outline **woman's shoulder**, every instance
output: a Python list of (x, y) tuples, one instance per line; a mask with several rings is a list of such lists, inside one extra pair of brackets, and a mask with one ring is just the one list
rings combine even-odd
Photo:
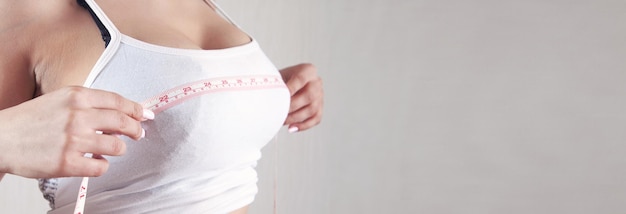
[[(64, 72), (87, 60), (84, 64), (92, 63), (88, 56), (95, 55), (96, 59), (98, 54), (90, 54), (104, 45), (99, 38), (99, 32), (89, 13), (74, 0), (52, 0), (48, 1), (32, 0), (0, 0), (0, 95), (9, 95), (7, 91), (25, 93), (21, 95), (12, 95), (15, 99), (24, 101), (25, 97), (32, 98), (34, 94), (40, 93), (42, 89), (51, 90), (62, 86), (55, 82), (67, 76)], [(7, 105), (0, 101), (0, 108)], [(89, 70), (81, 67), (80, 70)]]
[(66, 13), (69, 11), (78, 9), (77, 4), (74, 0), (36, 1), (38, 0), (22, 0), (18, 1), (10, 0), (0, 0), (0, 33), (3, 33), (7, 30), (23, 29), (27, 27), (39, 23), (36, 21), (43, 21), (50, 18), (58, 17), (71, 16), (71, 13)]
[(17, 1), (11, 0), (0, 0), (0, 58), (5, 59), (8, 57), (23, 54), (29, 54), (23, 52), (28, 52), (39, 46), (43, 42), (47, 42), (48, 38), (54, 37), (55, 33), (50, 29), (59, 29), (59, 26), (68, 25), (62, 22), (77, 17), (76, 14), (79, 9), (76, 3), (71, 3), (76, 1), (62, 0), (47, 1), (27, 0), (21, 0)]

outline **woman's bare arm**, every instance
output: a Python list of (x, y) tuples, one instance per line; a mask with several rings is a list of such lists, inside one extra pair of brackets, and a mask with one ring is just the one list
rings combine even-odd
[[(20, 36), (24, 29), (27, 28), (32, 19), (21, 10), (25, 2), (17, 1), (0, 1), (0, 93), (0, 111), (28, 100), (32, 99), (35, 89), (34, 77), (29, 70), (30, 61), (28, 57), (29, 53), (25, 48), (24, 43), (28, 42), (28, 38)], [(6, 154), (0, 154), (0, 181), (8, 169)], [(5, 139), (5, 135), (3, 131), (0, 137), (0, 147), (13, 139)], [(0, 117), (0, 131), (2, 127), (11, 126), (5, 118)]]
[[(98, 134), (97, 131), (128, 136), (134, 139), (140, 139), (145, 133), (141, 127), (140, 121), (152, 118), (151, 112), (143, 110), (141, 105), (126, 99), (114, 93), (77, 86), (66, 85), (35, 98), (38, 85), (34, 70), (39, 66), (40, 58), (34, 57), (36, 50), (44, 50), (37, 53), (45, 53), (43, 58), (54, 59), (55, 50), (44, 43), (38, 43), (46, 34), (36, 33), (45, 19), (40, 11), (35, 12), (38, 8), (29, 0), (22, 1), (0, 1), (0, 174), (9, 173), (25, 177), (37, 178), (75, 176), (99, 176), (108, 169), (108, 161), (101, 159), (84, 158), (85, 153), (104, 155), (122, 155), (125, 151), (125, 143), (114, 135)], [(60, 72), (59, 69), (51, 68), (45, 72)], [(28, 8), (25, 13), (24, 7)]]

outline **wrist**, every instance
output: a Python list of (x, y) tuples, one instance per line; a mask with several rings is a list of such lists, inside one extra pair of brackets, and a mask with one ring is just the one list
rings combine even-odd
[(10, 145), (11, 141), (6, 138), (9, 138), (9, 133), (11, 133), (9, 119), (6, 114), (7, 110), (0, 110), (0, 151), (3, 151), (0, 154), (0, 180), (5, 173), (10, 173), (11, 169), (10, 164), (10, 154), (12, 150)]
[[(0, 151), (3, 151), (3, 154), (0, 154), (0, 179), (6, 173), (10, 173), (10, 165), (8, 159), (8, 154), (4, 153), (5, 151), (9, 151), (3, 147), (7, 143), (2, 139), (0, 139)], [(5, 132), (0, 132), (0, 133), (4, 133)]]

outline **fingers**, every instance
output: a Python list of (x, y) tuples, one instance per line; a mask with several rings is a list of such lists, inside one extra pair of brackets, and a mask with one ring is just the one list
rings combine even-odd
[(320, 85), (312, 84), (306, 87), (292, 98), (292, 102), (290, 112), (288, 116), (285, 121), (285, 124), (290, 126), (289, 131), (293, 133), (293, 132), (302, 131), (309, 129), (314, 126), (318, 125), (321, 121), (323, 108), (323, 93), (321, 89), (321, 82)]
[[(154, 119), (154, 113), (145, 109), (139, 104), (129, 100), (115, 93), (95, 89), (91, 89), (80, 87), (68, 87), (69, 96), (67, 96), (70, 108), (74, 107), (74, 122), (71, 123), (73, 130), (81, 130), (75, 133), (75, 138), (76, 152), (74, 157), (69, 157), (66, 161), (72, 159), (71, 163), (66, 163), (62, 168), (65, 174), (69, 176), (85, 176), (94, 177), (102, 175), (108, 170), (109, 162), (102, 155), (115, 156), (119, 156), (126, 153), (126, 143), (114, 134), (124, 135), (136, 140), (142, 139), (145, 135), (145, 131), (141, 126), (140, 122), (149, 119)], [(90, 153), (94, 154), (92, 158), (82, 157), (86, 153)], [(108, 134), (98, 134), (95, 132)]]
[(69, 103), (70, 108), (79, 109), (83, 109), (85, 114), (77, 116), (78, 119), (87, 122), (80, 123), (98, 131), (102, 131), (106, 133), (119, 134), (125, 135), (135, 140), (139, 139), (146, 133), (141, 127), (139, 122), (148, 119), (154, 119), (154, 113), (148, 110), (143, 109), (141, 105), (135, 102), (129, 100), (115, 93), (95, 89), (91, 89), (80, 87), (68, 87), (64, 89), (68, 95), (66, 96)]
[(62, 158), (59, 164), (55, 166), (51, 166), (51, 173), (40, 173), (37, 178), (69, 177), (95, 177), (103, 175), (107, 171), (109, 167), (109, 162), (101, 156), (97, 155), (94, 155), (94, 158), (89, 158), (81, 155), (75, 154), (77, 155), (68, 155)]
[(316, 79), (319, 79), (315, 66), (311, 64), (305, 63), (306, 64), (301, 64), (286, 68), (281, 71), (281, 75), (282, 74), (287, 87), (289, 90), (292, 96), (295, 94), (308, 83)]
[[(143, 119), (152, 119), (154, 114), (146, 116), (142, 106), (115, 93), (75, 86), (69, 86), (52, 92), (48, 93), (9, 109), (8, 113), (2, 115), (2, 120), (13, 125), (7, 129), (3, 126), (1, 131), (9, 136), (18, 136), (15, 143), (8, 144), (10, 149), (5, 149), (10, 156), (6, 155), (1, 158), (3, 163), (9, 163), (8, 167), (0, 166), (0, 170), (26, 177), (36, 178), (78, 176), (98, 176), (103, 174), (109, 167), (108, 161), (101, 156), (119, 156), (126, 153), (126, 143), (114, 134), (125, 135), (138, 141), (145, 133), (140, 124)], [(87, 153), (93, 153), (93, 158), (83, 157)], [(38, 130), (33, 135), (32, 130)], [(107, 133), (112, 135), (102, 134), (97, 133)], [(13, 118), (12, 114), (18, 115)]]
[(154, 118), (154, 114), (148, 110), (144, 110), (140, 104), (129, 100), (116, 93), (94, 89), (89, 89), (81, 87), (67, 87), (66, 90), (70, 93), (69, 98), (71, 103), (80, 108), (86, 108), (107, 109), (119, 111), (138, 121)]
[(308, 105), (315, 105), (313, 106), (321, 108), (321, 103), (323, 99), (323, 95), (322, 84), (321, 80), (317, 81), (313, 81), (308, 83), (293, 96), (292, 95), (289, 112), (291, 113), (296, 111)]
[(109, 163), (106, 159), (102, 158), (90, 158), (82, 157), (78, 160), (74, 161), (73, 165), (67, 168), (72, 170), (68, 171), (68, 176), (76, 176), (97, 177), (103, 175), (107, 171), (109, 167)]
[[(63, 172), (57, 173), (65, 176), (80, 176), (95, 177), (103, 175), (109, 169), (109, 163), (102, 155), (115, 156), (123, 155), (126, 151), (126, 146), (124, 142), (116, 136), (92, 133), (93, 135), (79, 143), (75, 144), (79, 146), (78, 151), (90, 151), (77, 153), (73, 155), (66, 156), (65, 163), (61, 168)], [(85, 153), (93, 153), (91, 158), (82, 156)]]
[(94, 132), (99, 131), (112, 134), (118, 134), (127, 136), (133, 139), (138, 140), (145, 136), (145, 131), (141, 126), (140, 122), (135, 120), (127, 115), (123, 113), (117, 111), (111, 110), (107, 110), (89, 109), (83, 117), (86, 122), (85, 123), (97, 122), (97, 124), (93, 124), (90, 131)]
[(306, 130), (320, 123), (322, 115), (323, 101), (323, 91), (322, 80), (317, 74), (316, 68), (311, 64), (302, 64), (290, 67), (281, 70), (281, 74), (292, 96), (290, 105), (289, 114), (284, 124), (289, 125), (289, 131), (293, 132)]
[(120, 156), (126, 153), (126, 146), (125, 142), (118, 137), (113, 135), (94, 134), (96, 135), (92, 139), (85, 143), (81, 144), (82, 148), (78, 149), (87, 153), (94, 153), (93, 158), (102, 157), (102, 155), (115, 156)]
[[(303, 131), (311, 128), (317, 125), (321, 122), (322, 115), (322, 111), (318, 111), (312, 115), (301, 122), (292, 123), (289, 127), (289, 132), (294, 132)], [(294, 115), (294, 118), (300, 117), (300, 118), (304, 117), (302, 115), (307, 115), (307, 113), (304, 113), (301, 115)], [(306, 111), (306, 107), (305, 109), (304, 107), (303, 112)], [(295, 113), (297, 114), (299, 111)], [(295, 119), (293, 120), (297, 120), (299, 119)]]
[(108, 92), (99, 90), (93, 90), (94, 95), (88, 96), (91, 100), (92, 106), (93, 108), (108, 109), (116, 110), (121, 112), (127, 115), (136, 120), (142, 120), (144, 115), (143, 107), (139, 104), (135, 102), (126, 99), (119, 95), (115, 93)]

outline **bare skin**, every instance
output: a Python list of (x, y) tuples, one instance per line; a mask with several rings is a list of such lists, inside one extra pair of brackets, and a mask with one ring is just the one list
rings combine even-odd
[[(129, 136), (134, 139), (139, 139), (142, 132), (140, 121), (144, 120), (141, 105), (113, 93), (73, 86), (81, 85), (86, 75), (84, 71), (89, 70), (102, 50), (102, 46), (90, 45), (98, 42), (99, 34), (96, 27), (88, 28), (89, 14), (82, 10), (77, 5), (59, 1), (0, 1), (0, 71), (0, 144), (0, 174), (9, 173), (25, 177), (36, 178), (75, 176), (100, 176), (108, 169), (108, 162), (103, 159), (89, 159), (82, 157), (86, 153), (118, 156), (125, 152), (125, 145), (123, 141), (109, 135), (99, 135), (94, 132), (98, 130)], [(91, 121), (97, 118), (117, 118)], [(74, 29), (73, 25), (86, 27)]]
[[(0, 179), (5, 172), (28, 177), (89, 176), (98, 176), (104, 173), (109, 164), (104, 159), (92, 159), (95, 163), (77, 166), (68, 163), (84, 163), (67, 157), (78, 158), (88, 152), (110, 155), (122, 155), (125, 151), (125, 144), (110, 137), (105, 139), (97, 138), (93, 135), (93, 130), (102, 130), (102, 124), (86, 124), (87, 118), (106, 113), (120, 119), (122, 124), (109, 124), (111, 133), (122, 134), (138, 140), (142, 132), (139, 122), (145, 119), (139, 104), (105, 92), (80, 87), (104, 50), (104, 45), (97, 27), (89, 13), (73, 0), (39, 1), (33, 0), (9, 1), (0, 1), (0, 90), (0, 115), (0, 119), (11, 118), (16, 122), (11, 125), (0, 124), (0, 131), (15, 132), (15, 124), (25, 120), (20, 113), (38, 111), (36, 102), (60, 104), (49, 108), (50, 112), (35, 114), (30, 120), (49, 121), (50, 125), (39, 123), (43, 127), (54, 127), (53, 122), (63, 128), (54, 132), (66, 134), (58, 138), (59, 144), (36, 146), (42, 140), (32, 139), (32, 145), (22, 147), (39, 148), (34, 151), (21, 149), (37, 160), (37, 154), (47, 154), (51, 151), (59, 151), (46, 162), (58, 163), (58, 167), (48, 172), (27, 167), (17, 167), (9, 160), (20, 160), (6, 155), (0, 156)], [(204, 1), (145, 0), (96, 0), (99, 5), (122, 33), (145, 42), (169, 47), (211, 50), (238, 46), (251, 42), (250, 37), (235, 26), (222, 18)], [(280, 71), (292, 95), (290, 112), (285, 124), (303, 131), (320, 123), (323, 102), (322, 82), (312, 64), (300, 64)], [(0, 148), (5, 145), (9, 149), (17, 147), (3, 142), (23, 136), (19, 132), (11, 138), (0, 138)], [(113, 104), (98, 103), (97, 99), (87, 99), (93, 97), (111, 97)], [(54, 121), (43, 119), (46, 115), (57, 115), (66, 111)], [(247, 213), (247, 206), (232, 212), (236, 214)], [(68, 127), (82, 127), (77, 131), (68, 133)], [(79, 142), (94, 142), (84, 146)], [(41, 138), (50, 138), (45, 133)], [(39, 96), (36, 100), (28, 101)]]

